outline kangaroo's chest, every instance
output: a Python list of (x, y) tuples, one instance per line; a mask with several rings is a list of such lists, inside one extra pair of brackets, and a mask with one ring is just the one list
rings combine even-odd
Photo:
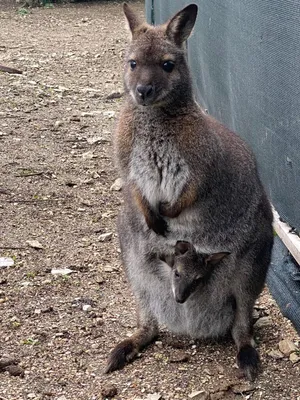
[(179, 153), (176, 143), (169, 138), (151, 137), (152, 136), (140, 140), (136, 139), (134, 143), (133, 150), (131, 155), (130, 170), (130, 179), (135, 182), (143, 194), (153, 206), (157, 205), (160, 201), (173, 203), (179, 197), (188, 178), (189, 170), (185, 161)]

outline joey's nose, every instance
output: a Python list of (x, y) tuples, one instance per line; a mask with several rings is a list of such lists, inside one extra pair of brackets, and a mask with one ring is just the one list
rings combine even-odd
[(138, 96), (143, 100), (144, 100), (149, 97), (150, 97), (153, 91), (153, 86), (151, 85), (138, 85), (136, 89)]

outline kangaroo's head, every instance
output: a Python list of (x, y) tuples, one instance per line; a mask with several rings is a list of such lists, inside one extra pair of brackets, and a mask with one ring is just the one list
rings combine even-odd
[(124, 11), (132, 35), (132, 39), (127, 52), (126, 59), (124, 77), (125, 89), (135, 104), (145, 106), (157, 106), (179, 102), (183, 102), (192, 97), (190, 74), (185, 55), (185, 42), (190, 35), (195, 23), (197, 12), (197, 6), (194, 4), (189, 5), (179, 12), (165, 24), (157, 26), (152, 26), (142, 21), (126, 3), (124, 5)]
[(175, 255), (166, 257), (164, 259), (172, 268), (172, 288), (175, 299), (178, 303), (184, 303), (195, 290), (198, 286), (212, 271), (214, 266), (218, 264), (223, 258), (229, 254), (228, 252), (222, 252), (210, 254), (204, 254), (197, 252), (195, 248), (191, 243), (183, 241), (177, 241), (175, 248)]

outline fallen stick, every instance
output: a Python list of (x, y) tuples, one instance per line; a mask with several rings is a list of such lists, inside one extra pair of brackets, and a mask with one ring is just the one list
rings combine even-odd
[(17, 69), (8, 67), (1, 65), (0, 66), (0, 71), (12, 74), (22, 74), (22, 71), (21, 71)]

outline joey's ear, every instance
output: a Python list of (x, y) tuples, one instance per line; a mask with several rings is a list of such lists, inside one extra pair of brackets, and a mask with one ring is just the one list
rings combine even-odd
[(175, 259), (174, 255), (161, 255), (160, 258), (160, 260), (164, 261), (166, 263), (172, 268), (174, 265)]
[(195, 23), (197, 15), (198, 7), (196, 4), (191, 4), (180, 11), (167, 23), (166, 34), (170, 40), (175, 41), (176, 45), (180, 46), (187, 40), (191, 33)]
[(175, 254), (176, 256), (185, 254), (188, 251), (194, 249), (194, 247), (191, 243), (184, 241), (177, 241), (176, 245), (175, 246)]
[(205, 256), (205, 262), (208, 264), (215, 265), (219, 263), (222, 259), (230, 254), (229, 252), (218, 252), (220, 253), (216, 253), (208, 255)]
[(141, 25), (143, 22), (140, 18), (134, 11), (127, 3), (123, 3), (123, 10), (129, 25), (130, 30), (132, 33), (133, 34), (137, 27)]

